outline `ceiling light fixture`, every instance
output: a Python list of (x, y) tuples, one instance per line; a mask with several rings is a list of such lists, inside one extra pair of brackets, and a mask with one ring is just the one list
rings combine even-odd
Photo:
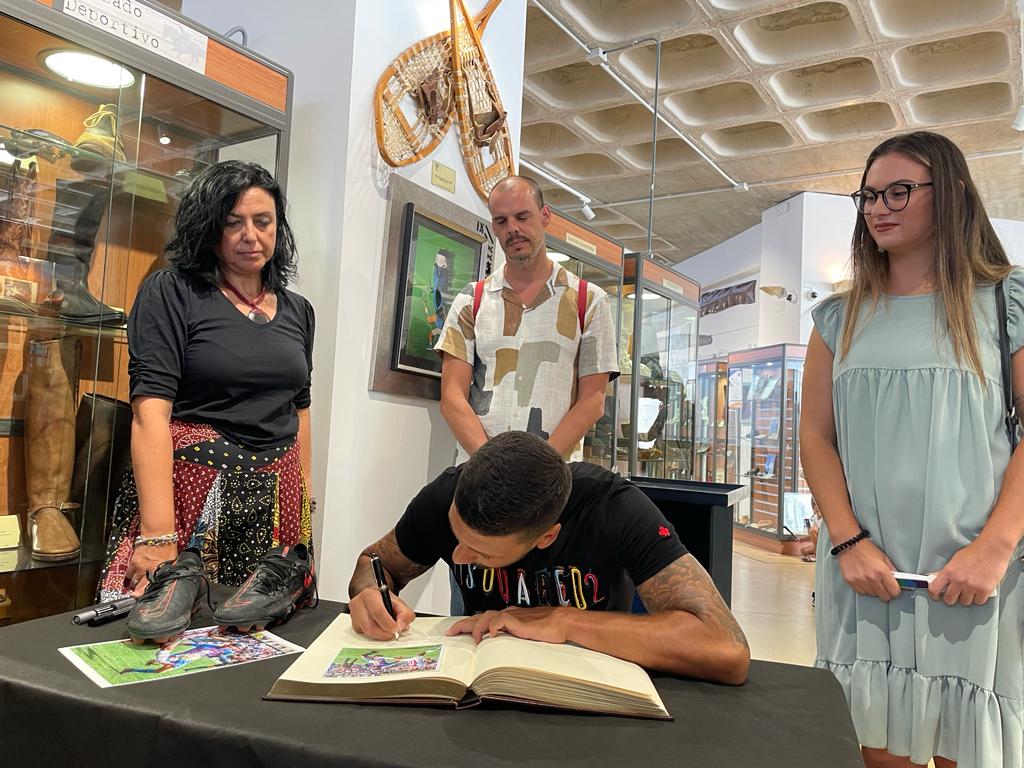
[(46, 51), (40, 54), (41, 61), (46, 68), (69, 81), (105, 89), (119, 89), (131, 86), (135, 83), (135, 77), (128, 69), (96, 54), (75, 50), (61, 49)]
[[(642, 300), (648, 301), (657, 299), (662, 298), (659, 294), (647, 291), (642, 292)], [(627, 294), (626, 299), (635, 299), (636, 297), (635, 292)]]
[(1019, 110), (1012, 124), (1012, 126), (1015, 130), (1024, 132), (1024, 105)]
[(157, 122), (156, 127), (158, 142), (162, 145), (166, 146), (172, 143), (171, 137), (168, 132), (165, 124), (161, 122)]
[[(524, 159), (520, 158), (520, 167), (527, 170), (532, 174), (540, 177), (544, 179), (577, 197), (582, 204), (581, 211), (584, 216), (588, 221), (593, 220), (596, 216), (591, 206), (593, 199), (532, 163)], [(599, 207), (604, 204), (598, 203)]]
[(570, 257), (568, 255), (561, 253), (548, 250), (547, 253), (549, 259), (554, 262), (559, 263), (569, 261)]

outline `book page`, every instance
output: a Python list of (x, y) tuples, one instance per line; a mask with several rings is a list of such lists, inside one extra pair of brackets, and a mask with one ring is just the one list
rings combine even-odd
[(408, 680), (437, 679), (453, 680), (468, 688), (473, 678), (473, 658), (477, 649), (471, 637), (445, 637), (446, 628), (459, 619), (443, 618), (417, 618), (398, 641), (376, 641), (354, 632), (349, 614), (340, 614), (281, 677), (280, 681), (343, 686), (349, 686)]
[(475, 679), (500, 669), (516, 669), (550, 678), (584, 682), (590, 688), (661, 702), (649, 676), (639, 665), (571, 644), (553, 644), (520, 639), (504, 633), (482, 641), (478, 648), (473, 670)]

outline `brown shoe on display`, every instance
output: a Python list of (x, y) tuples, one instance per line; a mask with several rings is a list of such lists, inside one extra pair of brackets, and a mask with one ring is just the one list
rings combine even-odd
[(56, 507), (45, 507), (29, 513), (32, 558), (43, 561), (62, 561), (76, 558), (81, 548), (79, 539), (71, 523), (62, 510)]
[(85, 129), (74, 144), (75, 149), (82, 150), (71, 160), (71, 168), (81, 172), (87, 172), (95, 170), (104, 164), (102, 158), (112, 158), (119, 161), (125, 161), (123, 144), (117, 133), (117, 104), (104, 104), (83, 122)]
[(26, 485), (28, 499), (29, 525), (33, 558), (46, 561), (61, 561), (75, 558), (81, 549), (79, 539), (65, 512), (78, 506), (69, 502), (72, 471), (75, 459), (75, 399), (74, 394), (81, 344), (74, 336), (54, 339), (33, 339), (29, 340), (26, 368), (25, 429)]

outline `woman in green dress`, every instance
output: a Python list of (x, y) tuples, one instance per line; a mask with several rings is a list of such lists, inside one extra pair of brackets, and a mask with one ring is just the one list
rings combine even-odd
[[(800, 440), (804, 473), (824, 517), (817, 548), (817, 664), (832, 671), (844, 687), (867, 766), (949, 765), (1024, 768), (1024, 451), (1012, 452), (1006, 425), (999, 347), (996, 290), (1004, 292), (1011, 352), (1024, 346), (1024, 270), (1012, 268), (985, 212), (961, 151), (942, 135), (920, 132), (889, 138), (871, 153), (854, 200), (858, 210), (852, 245), (852, 289), (817, 306), (805, 367)], [(901, 590), (893, 571), (934, 575), (927, 589)], [(1024, 353), (1012, 355), (1014, 398), (1024, 393)]]

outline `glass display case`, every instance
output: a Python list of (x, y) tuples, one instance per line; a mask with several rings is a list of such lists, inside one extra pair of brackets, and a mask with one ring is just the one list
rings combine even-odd
[(726, 479), (727, 429), (728, 407), (727, 391), (728, 375), (728, 364), (725, 359), (701, 361), (697, 367), (697, 390), (695, 404), (695, 464), (694, 479), (708, 482), (725, 483)]
[(806, 522), (811, 516), (810, 494), (801, 468), (799, 453), (799, 417), (803, 368), (806, 346), (785, 344), (731, 353), (728, 358), (728, 399), (726, 481), (749, 485), (750, 495), (736, 506), (734, 522), (738, 530), (753, 535), (740, 537), (751, 542), (779, 552), (788, 552), (797, 546), (796, 537), (806, 531)]
[[(283, 176), (291, 78), (285, 70), (191, 25), (175, 13), (137, 2), (130, 5), (128, 18), (99, 29), (72, 12), (79, 4), (0, 0), (0, 277), (0, 624), (68, 610), (93, 601), (116, 490), (129, 464), (130, 413), (128, 394), (126, 322), (141, 280), (164, 265), (163, 249), (181, 193), (200, 168), (225, 159), (254, 160)], [(126, 28), (160, 43), (146, 50), (125, 37)], [(111, 7), (108, 22), (123, 11)]]
[(644, 258), (640, 272), (640, 290), (635, 289), (640, 254), (626, 254), (619, 344), (621, 378), (618, 399), (618, 438), (617, 467), (628, 475), (681, 480), (694, 480), (694, 403), (698, 338), (699, 284)]
[[(552, 218), (546, 230), (546, 243), (549, 257), (580, 278), (601, 288), (608, 294), (613, 318), (620, 323), (620, 298), (622, 294), (623, 266), (623, 249), (618, 243), (553, 211)], [(616, 436), (614, 426), (616, 422), (618, 380), (609, 381), (606, 393), (604, 414), (586, 434), (583, 441), (583, 459), (609, 469), (615, 466)]]

